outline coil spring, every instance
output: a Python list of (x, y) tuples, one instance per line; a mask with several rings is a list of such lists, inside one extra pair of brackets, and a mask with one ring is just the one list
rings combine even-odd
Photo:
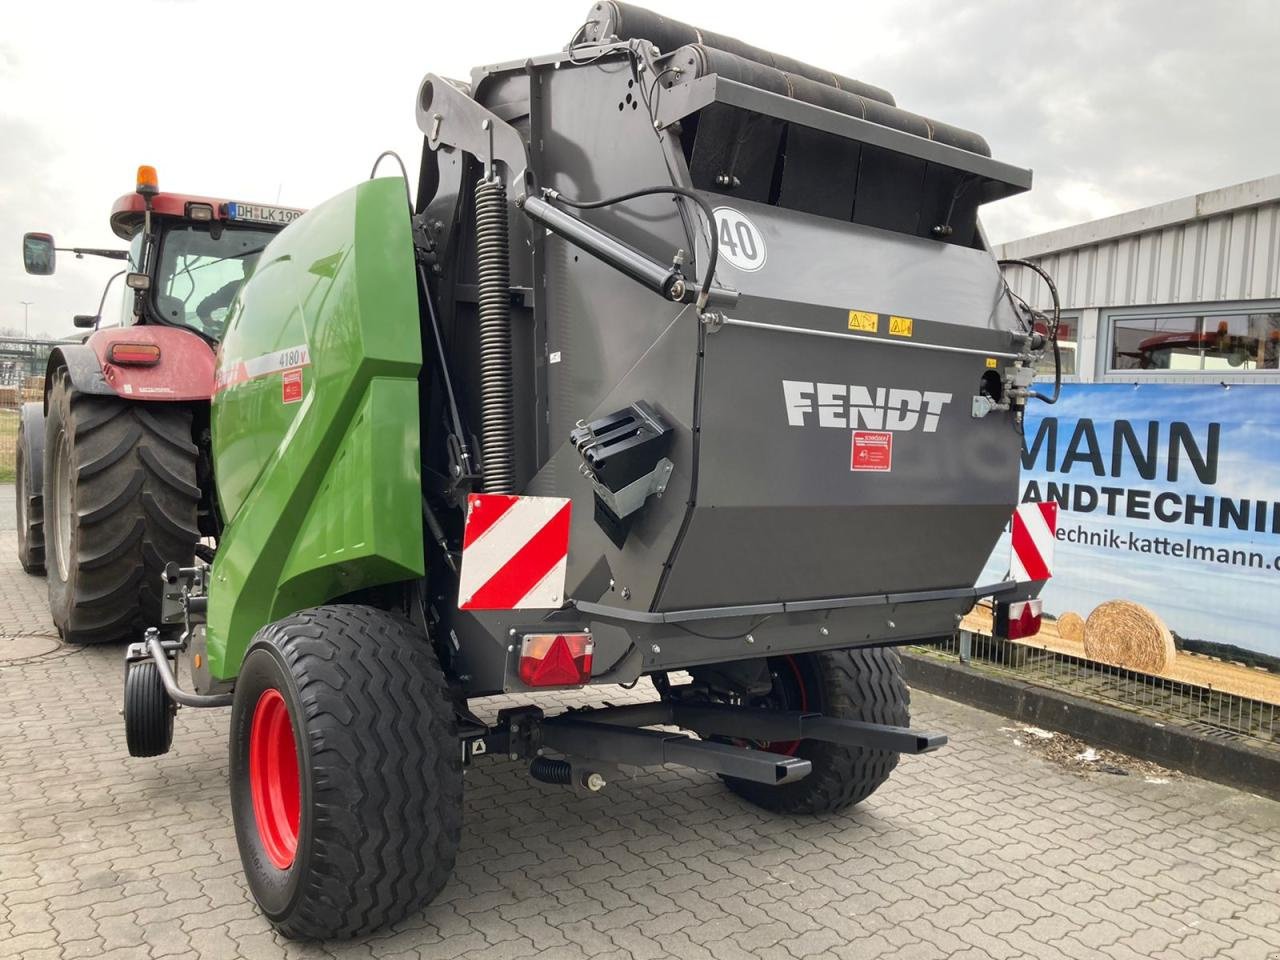
[(511, 493), (514, 487), (514, 437), (510, 318), (510, 282), (507, 197), (505, 183), (499, 178), (479, 180), (475, 192), (476, 234), (479, 298), (479, 344), (481, 407), (481, 452), (484, 490), (490, 493)]
[(529, 770), (530, 776), (544, 783), (560, 785), (569, 785), (572, 781), (572, 768), (570, 763), (564, 760), (538, 757), (532, 760)]

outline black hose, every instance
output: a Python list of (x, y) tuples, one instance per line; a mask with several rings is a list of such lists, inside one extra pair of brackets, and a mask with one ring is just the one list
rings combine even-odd
[(444, 396), (450, 419), (451, 431), (456, 438), (458, 446), (458, 456), (461, 468), (469, 475), (474, 468), (453, 386), (451, 373), (438, 315), (424, 265), (420, 261), (417, 266), (419, 281), (426, 304), (431, 327), (437, 363), (440, 373)]
[(647, 196), (668, 195), (683, 197), (692, 201), (700, 207), (706, 219), (710, 237), (710, 252), (707, 269), (702, 280), (697, 306), (700, 313), (705, 308), (718, 264), (719, 249), (717, 231), (713, 209), (705, 199), (694, 191), (674, 186), (657, 186), (637, 190), (617, 196), (594, 201), (582, 201), (569, 198), (555, 190), (547, 195), (551, 198), (576, 209), (596, 209)]
[(394, 150), (387, 150), (378, 155), (374, 163), (370, 173), (369, 179), (374, 179), (377, 173), (378, 168), (382, 160), (389, 157), (394, 159), (398, 164), (405, 184), (406, 194), (411, 215), (413, 212), (413, 204), (410, 192), (410, 182), (405, 165), (401, 157)]
[(499, 178), (479, 180), (475, 190), (476, 241), (478, 270), (480, 387), (481, 399), (481, 455), (484, 491), (488, 493), (512, 493), (514, 486), (514, 425), (510, 317), (510, 274), (507, 194), (505, 182)]
[[(1061, 389), (1061, 361), (1058, 337), (1060, 321), (1060, 300), (1056, 286), (1050, 275), (1036, 263), (1023, 259), (1006, 259), (998, 261), (998, 266), (1020, 266), (1030, 269), (1043, 279), (1049, 290), (1053, 306), (1053, 314), (1049, 335), (1052, 342), (1055, 368), (1053, 393), (1050, 397), (1033, 390), (1029, 395), (1048, 404), (1055, 404), (1059, 398)], [(1006, 292), (1010, 292), (1006, 282)]]

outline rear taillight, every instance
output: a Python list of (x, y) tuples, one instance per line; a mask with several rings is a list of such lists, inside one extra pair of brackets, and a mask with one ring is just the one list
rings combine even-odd
[(1010, 640), (1023, 639), (1034, 636), (1040, 632), (1042, 620), (1042, 601), (1038, 599), (1009, 602), (996, 602), (994, 635)]
[(591, 680), (593, 643), (589, 632), (574, 633), (545, 633), (524, 635), (521, 646), (518, 674), (523, 683), (532, 687), (576, 686), (587, 684)]
[(157, 364), (160, 359), (160, 348), (154, 344), (119, 342), (111, 345), (108, 355), (109, 362), (124, 365), (141, 365), (148, 366)]

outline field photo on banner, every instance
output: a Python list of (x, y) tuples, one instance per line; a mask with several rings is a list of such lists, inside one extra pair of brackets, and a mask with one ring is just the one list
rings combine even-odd
[[(1067, 384), (1056, 406), (1035, 405), (1027, 411), (1023, 448), (1021, 501), (1055, 501), (1059, 507), (1054, 576), (1043, 592), (1045, 614), (1056, 616), (1069, 611), (1086, 615), (1104, 601), (1121, 599), (1143, 604), (1164, 620), (1184, 649), (1223, 645), (1249, 652), (1248, 660), (1280, 667), (1280, 635), (1274, 624), (1280, 593), (1280, 401), (1266, 386), (1213, 384)], [(1008, 568), (1010, 543), (1006, 532), (983, 571), (983, 579), (1002, 576)]]

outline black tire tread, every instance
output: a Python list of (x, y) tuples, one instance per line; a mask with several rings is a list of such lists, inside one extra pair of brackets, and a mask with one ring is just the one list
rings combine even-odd
[[(750, 802), (776, 813), (813, 815), (836, 813), (864, 800), (886, 781), (898, 763), (898, 753), (808, 741), (802, 743), (801, 754), (812, 761), (812, 773), (795, 783), (775, 787), (726, 777), (728, 788)], [(833, 717), (902, 726), (909, 725), (910, 692), (902, 677), (900, 657), (894, 649), (883, 647), (823, 652), (806, 655), (820, 680), (824, 714)]]
[(272, 919), (285, 936), (312, 939), (345, 938), (372, 932), (418, 911), (442, 889), (452, 872), (462, 828), (462, 763), (448, 683), (428, 642), (404, 619), (372, 607), (334, 605), (307, 610), (264, 627), (254, 640), (277, 647), (296, 683), (311, 751), (314, 788), (313, 855), (304, 888), (290, 916)]
[[(192, 437), (192, 412), (185, 404), (129, 401), (112, 396), (82, 394), (75, 390), (65, 368), (56, 372), (49, 399), (51, 424), (56, 414), (72, 437), (76, 512), (70, 582), (61, 581), (53, 558), (49, 575), (50, 604), (56, 626), (67, 642), (87, 644), (129, 639), (160, 620), (161, 572), (167, 561), (190, 566), (199, 537), (197, 515), (200, 493), (196, 480), (197, 453)], [(52, 454), (44, 477), (44, 502), (51, 502), (55, 477)], [(46, 441), (51, 453), (55, 427), (51, 425)]]
[(24, 472), (21, 492), (27, 499), (26, 521), (24, 526), (21, 505), (17, 504), (17, 532), (19, 561), (25, 572), (36, 575), (45, 573), (45, 550), (43, 504), (43, 489), (32, 490), (31, 450), (25, 426), (25, 420), (20, 407), (15, 459), (16, 470)]
[(130, 755), (136, 757), (151, 757), (167, 753), (172, 743), (174, 706), (163, 686), (157, 665), (150, 661), (142, 661), (131, 666), (126, 674), (124, 697), (124, 712), (127, 744)]

